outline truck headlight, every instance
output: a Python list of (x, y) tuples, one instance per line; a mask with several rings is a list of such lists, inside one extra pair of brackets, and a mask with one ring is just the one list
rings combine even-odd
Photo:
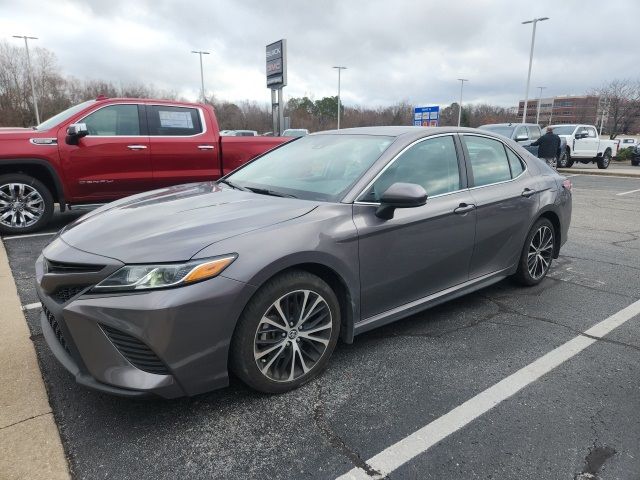
[(135, 265), (126, 265), (95, 286), (91, 292), (102, 293), (114, 291), (135, 291), (183, 286), (212, 278), (218, 275), (237, 258), (237, 254), (231, 254), (214, 258), (196, 260), (183, 263), (167, 264)]

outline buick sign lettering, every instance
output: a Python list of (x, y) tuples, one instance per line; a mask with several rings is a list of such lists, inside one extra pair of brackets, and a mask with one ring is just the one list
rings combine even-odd
[(286, 55), (286, 39), (283, 39), (266, 46), (266, 71), (267, 87), (273, 89), (278, 89), (286, 86), (287, 80)]

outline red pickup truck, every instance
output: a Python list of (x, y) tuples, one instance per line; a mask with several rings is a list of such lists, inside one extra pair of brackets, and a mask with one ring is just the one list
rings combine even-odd
[(144, 191), (184, 183), (217, 179), (258, 155), (290, 139), (275, 137), (221, 137), (214, 109), (210, 105), (145, 99), (113, 99), (100, 97), (69, 108), (32, 129), (18, 128), (0, 128), (0, 234), (29, 233), (45, 226), (53, 215), (54, 203), (59, 203), (61, 211), (72, 205), (101, 203)]

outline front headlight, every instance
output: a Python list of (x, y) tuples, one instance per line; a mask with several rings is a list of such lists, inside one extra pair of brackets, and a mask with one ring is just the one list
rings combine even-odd
[(126, 265), (98, 284), (93, 288), (91, 292), (102, 293), (112, 291), (133, 291), (163, 288), (176, 287), (190, 284), (217, 276), (237, 258), (236, 253), (212, 259), (201, 259), (179, 264), (133, 265)]

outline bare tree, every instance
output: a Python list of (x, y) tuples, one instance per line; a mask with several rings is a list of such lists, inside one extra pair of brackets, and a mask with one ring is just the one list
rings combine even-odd
[(605, 110), (605, 127), (611, 139), (615, 139), (617, 135), (629, 133), (633, 128), (637, 129), (640, 128), (640, 80), (624, 79), (615, 79), (603, 85), (592, 93), (600, 96)]

